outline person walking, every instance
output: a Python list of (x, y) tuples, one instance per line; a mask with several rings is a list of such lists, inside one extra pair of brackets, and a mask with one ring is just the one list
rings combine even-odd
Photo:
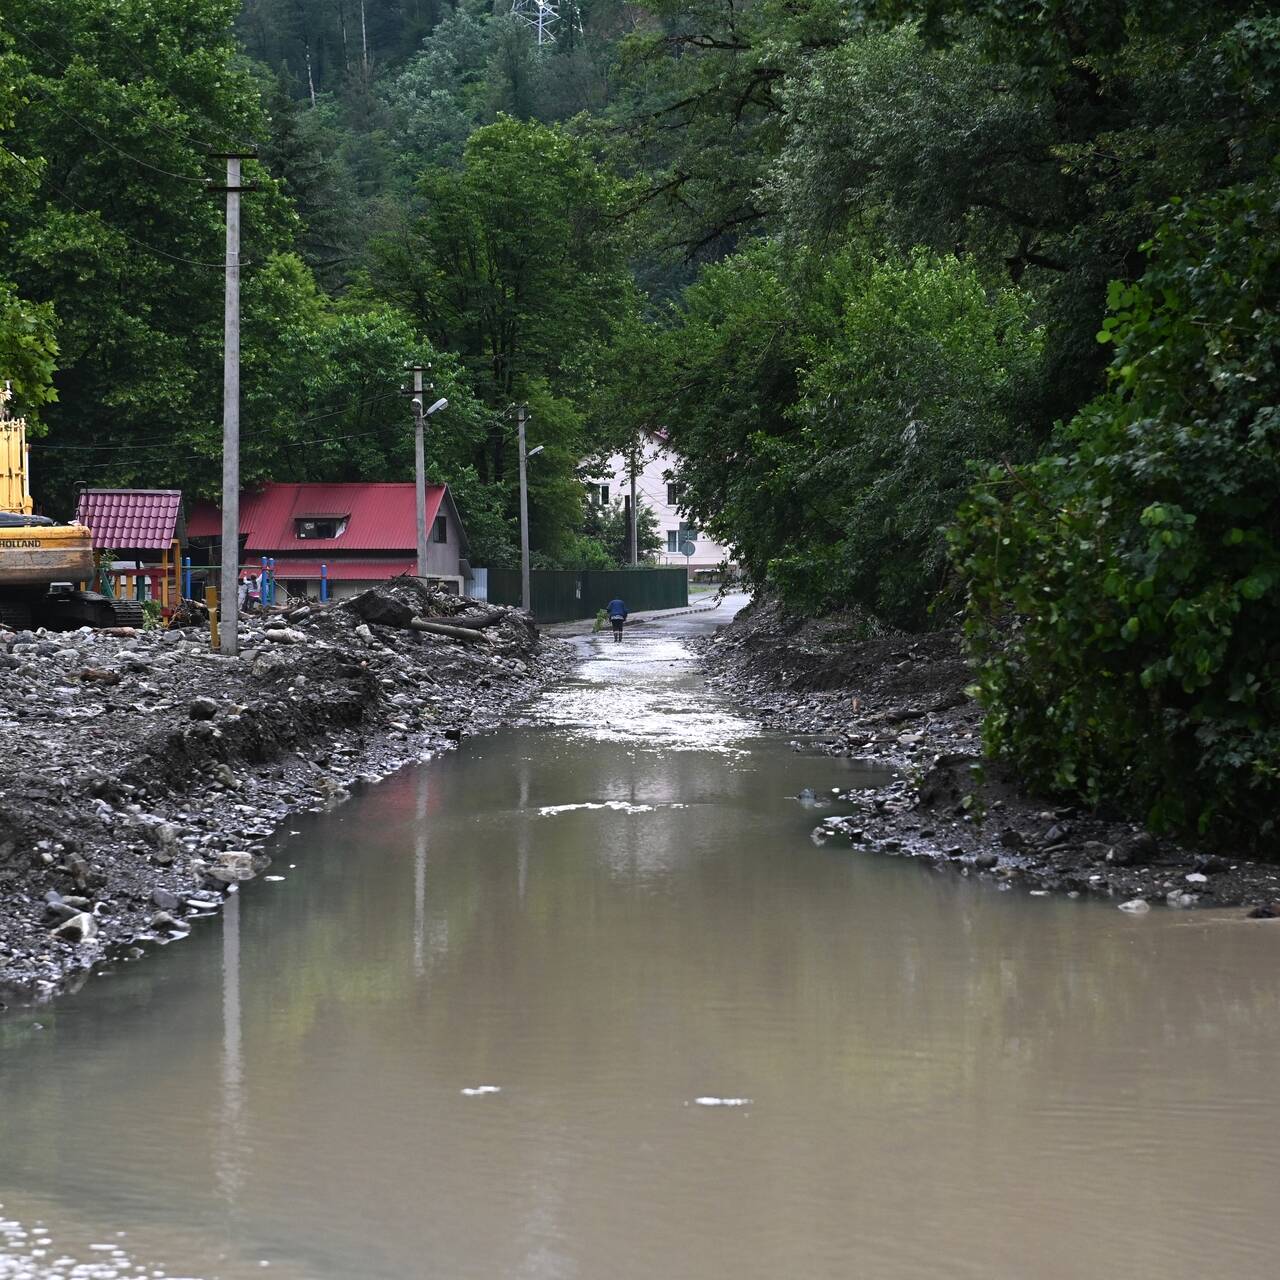
[(621, 643), (623, 630), (628, 614), (628, 607), (621, 598), (616, 597), (606, 605), (606, 611), (612, 627), (615, 643)]

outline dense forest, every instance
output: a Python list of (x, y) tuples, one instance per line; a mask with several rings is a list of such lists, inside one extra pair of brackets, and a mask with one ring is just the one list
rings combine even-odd
[(744, 573), (801, 612), (847, 610), (867, 628), (966, 625), (987, 713), (988, 745), (1051, 791), (1144, 807), (1165, 824), (1271, 841), (1280, 787), (1280, 495), (1276, 300), (1280, 279), (1280, 23), (1270, 5), (1233, 0), (606, 0), (562, 1), (545, 40), (503, 0), (11, 0), (0, 44), (0, 364), (35, 426), (35, 486), (52, 510), (83, 480), (212, 489), (219, 472), (222, 221), (217, 152), (254, 146), (245, 212), (244, 393), (245, 479), (401, 478), (411, 473), (411, 441), (399, 388), (405, 361), (422, 358), (452, 408), (431, 439), (431, 468), (456, 490), (481, 561), (511, 561), (514, 513), (511, 403), (527, 401), (545, 456), (530, 478), (534, 545), (541, 565), (608, 565), (622, 550), (618, 513), (584, 508), (578, 463), (663, 426), (682, 458), (679, 478), (692, 519), (735, 548)]

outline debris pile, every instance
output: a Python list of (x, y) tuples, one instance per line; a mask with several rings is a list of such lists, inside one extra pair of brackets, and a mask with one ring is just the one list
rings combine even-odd
[(1133, 913), (1137, 901), (1173, 907), (1253, 905), (1262, 919), (1280, 897), (1280, 867), (1235, 857), (1232, 850), (1187, 848), (1117, 814), (1099, 814), (1029, 795), (1009, 769), (982, 758), (980, 708), (965, 690), (971, 678), (956, 631), (921, 634), (887, 633), (852, 615), (807, 619), (785, 616), (775, 602), (753, 605), (702, 647), (708, 678), (776, 730), (804, 735), (794, 746), (896, 766), (899, 780), (878, 791), (857, 790), (820, 800), (841, 810), (814, 829), (815, 843), (844, 839), (859, 851), (918, 858), (936, 867), (994, 879), (1002, 888), (1112, 897)]
[(45, 998), (70, 985), (107, 954), (132, 954), (186, 933), (190, 919), (213, 911), (229, 888), (263, 870), (265, 841), (287, 813), (333, 805), (355, 785), (499, 724), (505, 712), (569, 665), (569, 646), (543, 640), (525, 615), (431, 590), (415, 579), (400, 578), (344, 602), (240, 620), (236, 659), (211, 653), (208, 628), (196, 608), (177, 619), (189, 625), (147, 632), (122, 628), (54, 634), (0, 629), (0, 1003)]

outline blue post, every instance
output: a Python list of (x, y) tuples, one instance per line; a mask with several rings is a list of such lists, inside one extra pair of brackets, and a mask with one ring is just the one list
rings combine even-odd
[(264, 555), (261, 559), (261, 565), (259, 579), (259, 602), (261, 607), (265, 607), (269, 602), (267, 568), (268, 570), (268, 559)]
[(320, 601), (324, 603), (328, 601), (328, 575), (327, 564), (322, 563), (320, 566)]
[(192, 561), (190, 556), (183, 557), (183, 587), (182, 594), (184, 599), (192, 599)]
[(275, 559), (271, 557), (269, 561), (270, 579), (270, 587), (271, 605), (275, 604), (276, 587), (275, 580)]

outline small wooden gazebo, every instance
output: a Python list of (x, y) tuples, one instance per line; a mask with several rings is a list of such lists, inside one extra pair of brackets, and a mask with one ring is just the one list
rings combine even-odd
[(80, 492), (76, 520), (92, 529), (94, 552), (110, 551), (116, 560), (134, 560), (137, 569), (114, 571), (116, 595), (124, 597), (136, 595), (140, 578), (148, 579), (151, 598), (159, 601), (166, 617), (181, 597), (182, 545), (186, 539), (181, 490), (101, 489), (86, 488)]

